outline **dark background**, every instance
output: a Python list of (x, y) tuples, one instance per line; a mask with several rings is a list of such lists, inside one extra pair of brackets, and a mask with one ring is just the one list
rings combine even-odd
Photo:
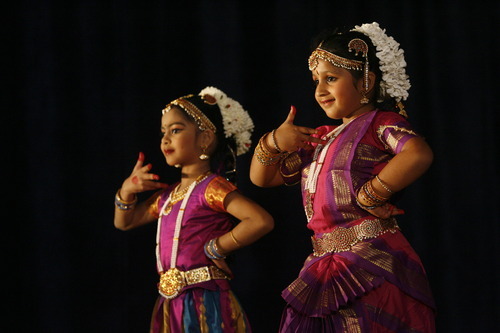
[[(113, 196), (131, 170), (140, 150), (166, 182), (177, 179), (177, 170), (166, 167), (159, 148), (160, 110), (171, 100), (211, 85), (223, 90), (249, 110), (255, 122), (254, 144), (263, 133), (280, 125), (292, 104), (298, 108), (297, 123), (311, 127), (330, 122), (315, 103), (307, 60), (311, 39), (325, 28), (378, 21), (401, 45), (405, 52), (412, 87), (406, 104), (412, 124), (428, 141), (435, 153), (435, 161), (429, 172), (408, 189), (399, 204), (407, 213), (399, 223), (425, 264), (438, 306), (438, 332), (491, 332), (499, 329), (499, 247), (498, 116), (499, 2), (473, 1), (266, 1), (72, 1), (16, 1), (3, 9), (2, 93), (4, 194), (3, 275), (4, 332), (147, 332), (156, 292), (155, 288), (154, 225), (123, 233), (113, 228)], [(234, 254), (232, 264), (236, 277), (232, 284), (246, 310), (256, 333), (276, 332), (284, 303), (279, 294), (295, 277), (311, 249), (297, 186), (261, 190), (248, 181), (249, 153), (239, 161), (239, 188), (274, 214), (276, 229), (257, 243)]]

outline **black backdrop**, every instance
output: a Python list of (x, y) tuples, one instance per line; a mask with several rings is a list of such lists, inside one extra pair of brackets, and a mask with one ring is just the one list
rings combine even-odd
[[(155, 296), (154, 225), (124, 233), (113, 228), (113, 195), (133, 166), (140, 150), (165, 181), (177, 179), (176, 170), (165, 167), (159, 148), (160, 111), (169, 100), (188, 93), (195, 93), (208, 85), (218, 86), (249, 109), (256, 125), (253, 141), (283, 121), (292, 103), (298, 108), (297, 123), (313, 126), (329, 122), (313, 101), (313, 91), (306, 63), (311, 38), (324, 28), (376, 21), (401, 43), (406, 55), (412, 87), (407, 105), (411, 121), (433, 147), (436, 157), (430, 172), (408, 189), (399, 204), (407, 213), (399, 222), (425, 264), (438, 306), (438, 328), (440, 332), (491, 332), (499, 327), (499, 268), (498, 167), (498, 30), (499, 3), (448, 1), (268, 1), (260, 5), (253, 1), (18, 1), (3, 10), (3, 84), (2, 98), (4, 165), (5, 212), (3, 238), (3, 278), (5, 321), (0, 326), (23, 332), (146, 332)], [(239, 161), (239, 188), (274, 214), (277, 228), (257, 243), (236, 253), (231, 261), (236, 275), (233, 287), (247, 311), (256, 332), (276, 332), (283, 304), (279, 294), (295, 277), (310, 249), (297, 186), (262, 190), (248, 182), (249, 153)]]

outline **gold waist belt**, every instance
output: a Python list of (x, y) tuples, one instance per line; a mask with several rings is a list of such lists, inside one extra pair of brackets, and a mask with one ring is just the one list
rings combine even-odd
[(166, 298), (170, 299), (176, 297), (181, 290), (185, 287), (191, 285), (216, 279), (229, 279), (229, 277), (220, 269), (214, 266), (206, 266), (186, 271), (181, 271), (175, 267), (160, 273), (160, 279), (158, 286), (159, 293)]
[(324, 234), (320, 237), (312, 236), (312, 243), (315, 256), (319, 257), (327, 253), (347, 251), (351, 249), (352, 246), (366, 239), (375, 238), (389, 231), (393, 233), (400, 229), (394, 217), (389, 219), (368, 219), (357, 225), (348, 228), (338, 227), (332, 231)]

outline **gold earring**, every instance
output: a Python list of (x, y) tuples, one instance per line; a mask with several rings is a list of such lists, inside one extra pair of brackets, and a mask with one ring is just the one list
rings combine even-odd
[(208, 147), (204, 146), (201, 146), (202, 152), (202, 153), (199, 157), (200, 160), (207, 160), (211, 157), (207, 154), (206, 153), (206, 148)]
[(366, 96), (366, 92), (364, 91), (360, 94), (362, 94), (362, 97), (360, 101), (361, 104), (368, 104), (370, 102), (368, 97)]

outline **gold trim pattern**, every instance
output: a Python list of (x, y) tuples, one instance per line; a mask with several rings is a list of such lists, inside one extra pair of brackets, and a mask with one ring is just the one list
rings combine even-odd
[[(379, 139), (383, 144), (386, 149), (391, 149), (395, 151), (397, 147), (397, 144), (402, 137), (407, 134), (418, 136), (418, 134), (412, 130), (406, 128), (393, 125), (381, 125), (377, 130), (377, 135)], [(390, 129), (392, 130), (385, 140), (383, 137), (386, 129)]]
[(396, 219), (391, 218), (389, 219), (369, 219), (365, 220), (359, 224), (348, 228), (340, 227), (335, 228), (333, 231), (324, 234), (320, 237), (312, 236), (312, 242), (314, 251), (313, 256), (320, 257), (327, 253), (336, 252), (348, 251), (356, 244), (366, 239), (375, 238), (389, 231), (394, 234), (399, 228)]
[(205, 266), (187, 271), (182, 271), (175, 267), (160, 273), (160, 279), (158, 286), (159, 293), (166, 298), (170, 299), (176, 297), (183, 288), (187, 286), (216, 279), (229, 279), (229, 277), (220, 269), (214, 266)]
[(219, 175), (211, 180), (206, 189), (204, 195), (207, 202), (211, 209), (218, 212), (226, 212), (224, 201), (227, 195), (233, 191), (238, 190), (236, 186)]

